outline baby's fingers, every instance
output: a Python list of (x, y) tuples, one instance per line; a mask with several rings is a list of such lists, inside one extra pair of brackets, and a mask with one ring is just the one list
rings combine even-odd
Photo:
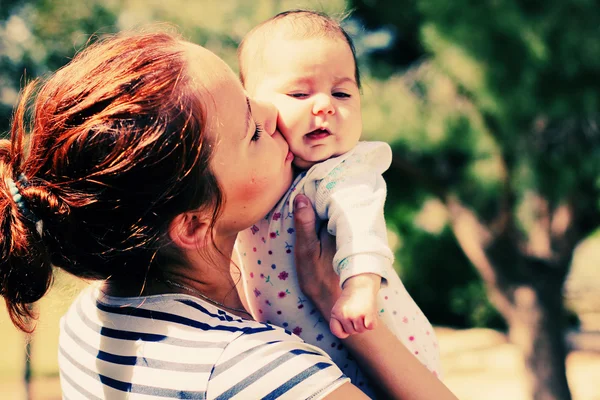
[(340, 318), (342, 319), (338, 319), (342, 325), (344, 330), (348, 335), (352, 335), (358, 333), (355, 328), (355, 326), (354, 322), (352, 318)]
[(332, 333), (332, 334), (341, 339), (344, 339), (350, 336), (344, 329), (340, 321), (333, 317), (331, 317), (330, 320), (330, 329)]
[(376, 328), (378, 323), (378, 316), (375, 314), (370, 313), (365, 316), (364, 321), (364, 328), (367, 330), (372, 330)]
[(366, 318), (363, 318), (363, 315), (352, 320), (353, 327), (356, 333), (362, 333), (369, 329), (366, 324)]

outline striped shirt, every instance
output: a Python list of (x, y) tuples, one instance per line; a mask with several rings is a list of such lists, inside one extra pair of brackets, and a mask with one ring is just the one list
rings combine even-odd
[(322, 350), (305, 343), (298, 337), (283, 329), (259, 322), (244, 320), (197, 298), (181, 294), (167, 294), (143, 297), (121, 298), (106, 296), (96, 287), (92, 286), (81, 293), (61, 320), (59, 344), (59, 364), (63, 399), (156, 399), (171, 398), (194, 399), (313, 399), (322, 398), (349, 380)]

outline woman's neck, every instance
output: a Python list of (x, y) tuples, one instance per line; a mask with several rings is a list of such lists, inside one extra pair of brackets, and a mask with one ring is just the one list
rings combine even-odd
[(241, 279), (238, 267), (231, 261), (235, 242), (235, 237), (220, 241), (216, 247), (209, 243), (202, 251), (195, 251), (184, 254), (184, 258), (189, 261), (184, 265), (174, 265), (162, 266), (158, 279), (150, 277), (139, 285), (128, 282), (108, 281), (103, 285), (103, 290), (106, 294), (119, 297), (128, 297), (152, 295), (175, 292), (189, 294), (199, 293), (197, 297), (205, 297), (228, 308), (243, 309), (244, 307), (237, 290)]

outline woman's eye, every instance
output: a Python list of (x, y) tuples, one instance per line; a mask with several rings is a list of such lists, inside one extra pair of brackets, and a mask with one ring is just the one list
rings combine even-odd
[(263, 131), (262, 127), (260, 124), (256, 123), (255, 126), (256, 126), (254, 134), (250, 140), (254, 142), (259, 140)]
[(351, 96), (350, 94), (342, 92), (337, 92), (333, 93), (333, 96), (337, 98), (350, 98)]
[(304, 93), (291, 93), (287, 95), (294, 98), (300, 98), (298, 99), (307, 98), (308, 96), (308, 94)]

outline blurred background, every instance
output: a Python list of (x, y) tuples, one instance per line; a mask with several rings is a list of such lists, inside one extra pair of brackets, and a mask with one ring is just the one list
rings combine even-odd
[[(386, 175), (389, 191), (386, 213), (397, 269), (410, 293), (437, 328), (443, 359), (446, 384), (463, 400), (596, 400), (600, 399), (600, 171), (599, 107), (600, 103), (600, 3), (592, 0), (497, 0), (493, 1), (441, 0), (284, 0), (0, 0), (0, 132), (6, 136), (12, 111), (20, 89), (33, 78), (42, 77), (62, 66), (89, 41), (108, 33), (156, 22), (168, 22), (190, 40), (213, 50), (237, 70), (235, 54), (237, 44), (253, 26), (283, 10), (307, 7), (345, 18), (344, 25), (355, 41), (364, 83), (363, 100), (364, 138), (388, 141), (394, 149), (394, 163)], [(0, 316), (0, 399), (60, 399), (56, 358), (59, 318), (84, 283), (58, 273), (51, 294), (36, 305), (41, 314), (34, 336), (26, 337), (14, 329), (3, 310)]]

